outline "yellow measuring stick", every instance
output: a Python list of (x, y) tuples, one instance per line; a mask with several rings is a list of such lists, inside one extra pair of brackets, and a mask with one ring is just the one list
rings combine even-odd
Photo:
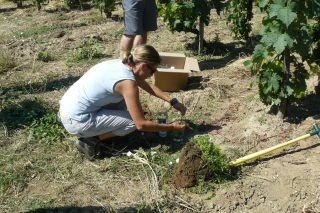
[(251, 154), (238, 159), (234, 161), (231, 161), (230, 165), (233, 166), (235, 166), (250, 160), (254, 159), (258, 157), (266, 154), (283, 147), (299, 141), (305, 139), (314, 135), (318, 135), (319, 138), (320, 136), (320, 130), (317, 124), (314, 124), (314, 126), (315, 132), (310, 133), (292, 140), (277, 145)]

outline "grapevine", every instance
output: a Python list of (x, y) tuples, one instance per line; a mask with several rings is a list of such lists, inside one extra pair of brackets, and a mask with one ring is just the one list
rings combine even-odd
[(306, 89), (306, 81), (312, 73), (320, 75), (319, 60), (319, 40), (314, 39), (320, 29), (318, 22), (320, 15), (320, 7), (315, 0), (298, 0), (294, 1), (288, 0), (261, 0), (257, 2), (259, 11), (265, 11), (267, 15), (263, 19), (262, 23), (264, 27), (260, 30), (261, 40), (254, 50), (251, 60), (246, 61), (245, 65), (251, 70), (253, 77), (252, 85), (258, 83), (260, 97), (264, 104), (278, 106), (280, 116), (284, 118), (286, 111), (287, 103), (293, 102), (304, 97)]
[(157, 0), (158, 14), (159, 16), (163, 17), (164, 22), (166, 23), (166, 27), (172, 32), (191, 32), (197, 34), (201, 39), (203, 34), (202, 27), (197, 31), (198, 19), (201, 26), (205, 25), (208, 26), (210, 18), (210, 13), (212, 8), (215, 8), (219, 15), (221, 10), (222, 5), (221, 0)]
[(106, 17), (109, 18), (111, 17), (112, 13), (115, 9), (116, 4), (115, 0), (92, 0), (93, 6), (99, 9), (101, 13), (105, 13)]
[(247, 40), (252, 29), (251, 23), (250, 22), (253, 17), (253, 11), (252, 13), (253, 4), (253, 0), (231, 0), (228, 13), (229, 13), (227, 20), (230, 25), (231, 23), (231, 31), (235, 39), (241, 39), (243, 38)]

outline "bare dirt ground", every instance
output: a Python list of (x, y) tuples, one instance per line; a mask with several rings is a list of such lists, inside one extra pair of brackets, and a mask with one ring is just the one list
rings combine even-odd
[[(103, 212), (100, 207), (111, 206), (119, 212), (135, 212), (128, 207), (143, 202), (138, 198), (144, 198), (143, 203), (154, 202), (158, 197), (150, 196), (167, 194), (176, 206), (167, 209), (167, 212), (197, 212), (250, 213), (279, 212), (287, 213), (304, 212), (309, 213), (320, 212), (320, 157), (319, 137), (314, 136), (272, 152), (253, 161), (250, 161), (238, 166), (239, 171), (236, 179), (215, 189), (214, 196), (193, 193), (184, 189), (176, 189), (169, 184), (162, 186), (161, 192), (151, 193), (143, 181), (132, 182), (124, 177), (119, 169), (117, 177), (103, 176), (103, 165), (86, 161), (74, 160), (73, 165), (82, 164), (83, 169), (94, 170), (98, 175), (89, 174), (86, 170), (82, 171), (83, 179), (71, 183), (63, 181), (65, 177), (57, 176), (57, 180), (48, 182), (45, 175), (31, 180), (18, 195), (22, 197), (44, 197), (58, 199), (61, 206), (99, 206), (96, 208), (76, 209), (72, 212)], [(249, 72), (245, 70), (243, 63), (250, 55), (250, 48), (243, 47), (231, 39), (225, 16), (218, 18), (213, 11), (212, 22), (205, 29), (205, 39), (212, 42), (217, 34), (222, 44), (214, 46), (214, 51), (210, 57), (198, 57), (199, 65), (202, 71), (190, 75), (187, 90), (170, 94), (184, 102), (188, 108), (187, 119), (199, 127), (195, 133), (191, 127), (186, 131), (186, 138), (199, 134), (209, 134), (213, 142), (219, 146), (234, 159), (259, 151), (313, 132), (313, 124), (320, 121), (319, 96), (314, 93), (316, 77), (309, 81), (309, 90), (305, 99), (300, 103), (290, 108), (288, 116), (284, 121), (270, 112), (270, 107), (264, 105), (260, 102), (257, 87), (250, 88), (251, 77)], [(48, 90), (39, 96), (46, 97), (47, 102), (57, 105), (59, 99), (73, 81), (87, 70), (93, 64), (84, 64), (67, 67), (65, 63), (68, 52), (72, 51), (80, 41), (88, 39), (99, 40), (105, 47), (105, 58), (117, 58), (121, 31), (123, 24), (117, 15), (121, 16), (121, 10), (112, 14), (114, 18), (97, 22), (92, 10), (76, 11), (64, 11), (59, 8), (61, 3), (54, 1), (44, 5), (42, 10), (38, 11), (29, 3), (22, 9), (13, 9), (15, 4), (1, 0), (0, 4), (1, 48), (13, 50), (21, 65), (12, 72), (1, 74), (1, 88), (13, 87), (15, 82), (12, 73), (19, 72), (24, 82), (40, 79), (45, 82), (58, 77), (64, 86), (57, 89)], [(186, 44), (194, 42), (194, 35), (181, 33), (172, 34), (166, 30), (162, 21), (159, 17), (159, 30), (150, 34), (148, 43), (155, 46), (160, 52), (184, 52)], [(23, 38), (14, 38), (11, 33), (24, 31), (37, 25), (51, 25), (61, 23), (49, 33)], [(33, 57), (35, 52), (43, 48), (59, 53), (59, 59), (50, 63), (36, 64)], [(142, 99), (147, 100), (152, 111), (166, 106), (162, 102), (144, 94)], [(64, 145), (70, 156), (76, 156), (76, 151), (69, 140)], [(6, 206), (8, 202), (2, 202), (3, 212), (16, 212), (17, 208)], [(11, 136), (10, 141), (23, 140), (18, 131), (16, 136)], [(50, 212), (71, 212), (61, 208)], [(24, 67), (28, 68), (32, 72), (23, 72)], [(64, 160), (72, 160), (66, 155)], [(113, 160), (105, 159), (106, 164)], [(29, 98), (27, 94), (20, 98)], [(158, 212), (155, 208), (149, 212)], [(228, 49), (229, 54), (223, 54)], [(93, 184), (96, 188), (93, 194)], [(19, 146), (25, 142), (14, 145)], [(18, 210), (24, 211), (22, 207)]]

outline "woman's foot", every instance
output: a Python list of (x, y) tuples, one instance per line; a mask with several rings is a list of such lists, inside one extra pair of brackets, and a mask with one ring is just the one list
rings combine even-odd
[(88, 138), (79, 138), (74, 141), (74, 143), (77, 148), (80, 152), (84, 153), (88, 160), (89, 159), (90, 161), (94, 161), (94, 160), (102, 157), (101, 142), (97, 137), (90, 137)]

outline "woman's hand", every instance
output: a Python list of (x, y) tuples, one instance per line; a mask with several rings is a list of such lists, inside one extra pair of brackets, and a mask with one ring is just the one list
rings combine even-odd
[(179, 102), (178, 102), (172, 106), (177, 110), (180, 111), (181, 115), (185, 115), (185, 114), (187, 110), (188, 109), (184, 106), (185, 105)]
[(185, 129), (186, 125), (185, 123), (182, 123), (179, 121), (175, 122), (172, 123), (172, 124), (174, 128), (174, 131), (183, 131)]

